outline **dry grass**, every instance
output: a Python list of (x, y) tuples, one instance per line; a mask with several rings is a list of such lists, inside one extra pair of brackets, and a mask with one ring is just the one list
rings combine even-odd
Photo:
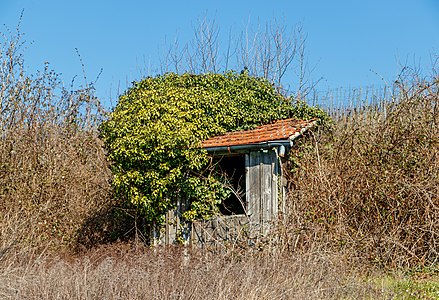
[(135, 250), (124, 244), (117, 247), (113, 245), (111, 248), (99, 248), (77, 256), (48, 258), (33, 258), (28, 261), (11, 259), (7, 262), (3, 261), (0, 276), (0, 298), (5, 299), (368, 299), (381, 297), (382, 292), (365, 282), (358, 272), (358, 268), (345, 263), (343, 258), (336, 255), (273, 257), (266, 255), (243, 257), (237, 257), (218, 255), (181, 248), (163, 248)]

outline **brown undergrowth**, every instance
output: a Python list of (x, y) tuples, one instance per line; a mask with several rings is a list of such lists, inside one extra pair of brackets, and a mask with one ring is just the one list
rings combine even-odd
[(381, 297), (383, 292), (365, 281), (358, 268), (344, 263), (343, 258), (337, 255), (299, 256), (290, 256), (286, 257), (263, 255), (237, 258), (229, 255), (216, 255), (196, 249), (180, 247), (157, 247), (152, 249), (124, 244), (94, 248), (78, 256), (33, 258), (27, 262), (11, 263), (0, 270), (0, 298), (9, 299), (189, 299), (364, 299)]
[(97, 215), (110, 211), (111, 195), (110, 179), (111, 175), (97, 129), (105, 113), (94, 93), (93, 86), (86, 83), (77, 87), (75, 82), (68, 86), (63, 85), (59, 75), (52, 70), (49, 64), (45, 64), (43, 70), (29, 74), (25, 65), (23, 56), (25, 45), (21, 31), (17, 30), (6, 35), (2, 35), (3, 39), (0, 45), (0, 226), (0, 259), (6, 252), (33, 248), (46, 249), (71, 248), (83, 234), (84, 226)]
[(292, 161), (293, 172), (290, 181), (290, 197), (283, 247), (298, 250), (318, 248), (336, 251), (352, 251), (374, 263), (389, 267), (411, 266), (437, 264), (439, 256), (439, 80), (437, 76), (424, 80), (412, 75), (402, 74), (391, 101), (378, 106), (368, 106), (347, 112), (336, 120), (331, 131), (315, 131), (295, 149)]

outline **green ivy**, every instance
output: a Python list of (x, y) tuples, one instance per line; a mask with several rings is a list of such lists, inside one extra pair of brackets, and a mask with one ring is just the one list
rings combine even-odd
[(277, 92), (275, 88), (267, 80), (233, 72), (222, 74), (209, 74), (199, 75), (187, 74), (179, 75), (171, 73), (155, 77), (149, 77), (135, 84), (121, 97), (110, 117), (101, 127), (102, 136), (105, 142), (114, 175), (113, 184), (118, 198), (136, 206), (142, 213), (148, 222), (161, 223), (167, 210), (174, 207), (178, 200), (189, 200), (190, 206), (183, 216), (188, 219), (207, 218), (213, 213), (220, 202), (228, 197), (230, 193), (224, 186), (220, 177), (210, 167), (209, 155), (201, 147), (201, 142), (210, 137), (230, 131), (248, 129), (280, 119), (291, 117), (306, 119), (325, 116), (322, 111), (285, 97)]

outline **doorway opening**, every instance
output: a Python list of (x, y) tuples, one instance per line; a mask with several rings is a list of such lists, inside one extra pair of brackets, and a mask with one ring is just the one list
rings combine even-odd
[(245, 160), (245, 154), (236, 154), (232, 155), (222, 156), (215, 159), (220, 172), (225, 175), (228, 179), (229, 187), (231, 191), (231, 195), (220, 204), (220, 212), (224, 215), (236, 215), (245, 214), (246, 210), (246, 183)]

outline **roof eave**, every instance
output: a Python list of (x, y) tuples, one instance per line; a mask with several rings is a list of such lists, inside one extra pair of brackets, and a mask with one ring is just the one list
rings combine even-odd
[(293, 141), (304, 134), (308, 130), (313, 127), (317, 125), (317, 120), (311, 122), (286, 140), (276, 140), (257, 143), (244, 144), (240, 145), (219, 146), (207, 147), (204, 148), (207, 152), (219, 154), (223, 153), (246, 152), (252, 150), (258, 150), (271, 149), (275, 147), (283, 146), (289, 148), (293, 146)]
[(289, 139), (287, 140), (280, 140), (270, 141), (258, 143), (246, 144), (240, 145), (222, 146), (206, 147), (204, 148), (207, 152), (212, 153), (227, 153), (242, 152), (246, 152), (252, 150), (258, 150), (271, 149), (275, 147), (283, 146), (286, 147), (290, 147), (290, 141)]

